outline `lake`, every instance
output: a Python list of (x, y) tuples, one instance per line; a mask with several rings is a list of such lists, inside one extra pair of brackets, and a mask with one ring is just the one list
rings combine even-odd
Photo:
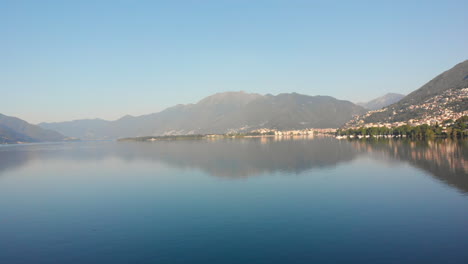
[(466, 263), (468, 256), (468, 142), (460, 141), (350, 140), (338, 140), (327, 137), (299, 138), (260, 138), (143, 142), (85, 142), (46, 144), (0, 145), (0, 263), (283, 263)]

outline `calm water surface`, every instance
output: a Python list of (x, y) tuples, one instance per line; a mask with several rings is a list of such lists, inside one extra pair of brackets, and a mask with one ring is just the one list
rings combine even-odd
[(468, 263), (468, 144), (464, 142), (445, 141), (441, 142), (371, 141), (340, 141), (330, 138), (300, 139), (253, 138), (237, 140), (156, 142), (152, 143), (86, 142), (77, 143), (0, 146), (0, 263), (289, 263)]

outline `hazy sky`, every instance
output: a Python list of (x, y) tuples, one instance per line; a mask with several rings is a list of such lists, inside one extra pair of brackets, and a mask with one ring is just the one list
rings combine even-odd
[(262, 94), (296, 92), (311, 95), (328, 95), (353, 101), (367, 100), (389, 92), (410, 93), (443, 71), (468, 58), (468, 1), (389, 1), (385, 4), (380, 1), (238, 1), (115, 1), (0, 1), (0, 113), (19, 117), (33, 123), (88, 118), (116, 119), (126, 114), (137, 115), (156, 112), (174, 104), (195, 102), (206, 96), (217, 92), (242, 90)]

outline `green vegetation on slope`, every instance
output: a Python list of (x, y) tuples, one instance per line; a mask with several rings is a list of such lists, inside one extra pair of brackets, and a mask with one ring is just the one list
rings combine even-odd
[(337, 136), (346, 136), (351, 137), (368, 136), (372, 137), (377, 136), (386, 136), (405, 137), (417, 139), (423, 139), (437, 137), (463, 138), (468, 136), (468, 116), (463, 116), (455, 121), (449, 120), (444, 121), (443, 124), (437, 124), (433, 126), (425, 124), (417, 126), (413, 126), (405, 125), (393, 128), (383, 127), (369, 127), (367, 128), (363, 127), (356, 129), (338, 130), (336, 133)]

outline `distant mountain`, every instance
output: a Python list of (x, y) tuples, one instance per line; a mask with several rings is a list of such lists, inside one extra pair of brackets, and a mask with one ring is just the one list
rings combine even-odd
[(411, 119), (420, 118), (427, 114), (428, 108), (424, 106), (425, 102), (440, 102), (441, 97), (451, 96), (451, 94), (462, 94), (461, 98), (457, 98), (460, 100), (450, 100), (454, 106), (449, 106), (449, 111), (453, 111), (462, 112), (468, 110), (468, 99), (463, 97), (464, 92), (459, 92), (464, 88), (468, 88), (468, 60), (465, 61), (458, 64), (439, 75), (418, 89), (406, 96), (398, 102), (387, 107), (382, 111), (378, 111), (368, 114), (360, 119), (365, 123), (388, 122), (404, 122)]
[(396, 103), (406, 96), (405, 95), (394, 93), (388, 93), (383, 96), (379, 97), (367, 102), (361, 103), (356, 103), (359, 105), (367, 109), (372, 110), (376, 110), (390, 105)]
[(113, 139), (127, 137), (162, 135), (245, 132), (260, 128), (285, 129), (318, 128), (339, 127), (349, 120), (353, 115), (365, 113), (365, 109), (348, 101), (339, 100), (328, 96), (310, 96), (293, 93), (289, 94), (269, 95), (251, 94), (243, 92), (225, 92), (206, 97), (196, 104), (178, 105), (157, 113), (135, 117), (127, 116), (115, 121), (95, 120), (80, 120), (56, 123), (44, 123), (38, 124), (44, 128), (56, 130), (68, 136), (91, 139)]
[(53, 131), (39, 127), (39, 126), (30, 124), (25, 121), (15, 117), (11, 117), (0, 114), (0, 144), (8, 144), (22, 142), (32, 142), (55, 141), (60, 141), (64, 139), (64, 136), (54, 131)]
[(113, 122), (101, 119), (84, 119), (82, 120), (77, 120), (61, 122), (53, 123), (42, 123), (38, 124), (41, 128), (49, 129), (60, 132), (60, 133), (69, 137), (84, 139), (108, 139), (113, 138), (109, 136), (112, 132), (112, 126)]

